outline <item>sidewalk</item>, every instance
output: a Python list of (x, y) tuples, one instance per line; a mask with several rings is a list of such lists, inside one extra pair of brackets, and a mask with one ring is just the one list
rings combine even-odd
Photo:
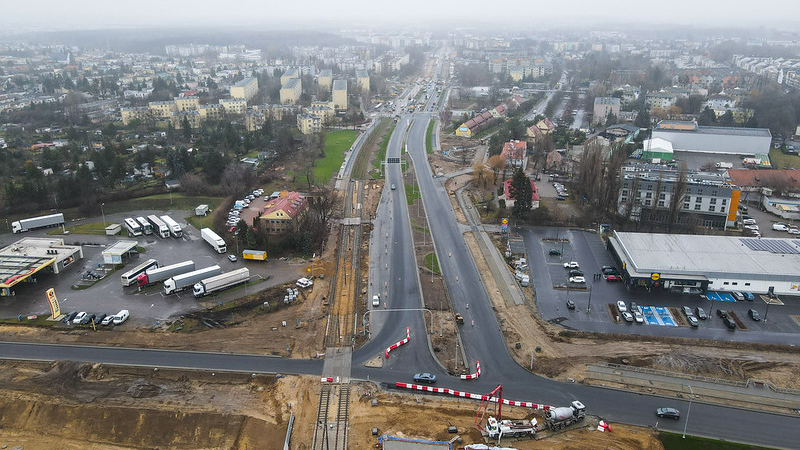
[(765, 383), (750, 380), (746, 382), (711, 378), (686, 374), (674, 373), (645, 368), (612, 364), (590, 365), (586, 378), (592, 380), (619, 383), (628, 386), (634, 386), (671, 391), (688, 396), (693, 392), (696, 399), (708, 399), (727, 400), (764, 405), (795, 410), (800, 407), (800, 390), (780, 389)]

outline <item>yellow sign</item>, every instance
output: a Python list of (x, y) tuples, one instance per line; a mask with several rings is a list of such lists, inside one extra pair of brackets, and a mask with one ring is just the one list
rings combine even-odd
[(508, 219), (504, 219), (506, 218), (502, 219), (502, 223), (503, 225), (507, 225), (508, 223)]
[(660, 279), (660, 274), (658, 273), (651, 273), (651, 279), (654, 281), (656, 281)]
[(49, 288), (46, 292), (47, 299), (49, 303), (51, 312), (53, 318), (57, 318), (60, 314), (60, 306), (59, 304), (53, 288)]

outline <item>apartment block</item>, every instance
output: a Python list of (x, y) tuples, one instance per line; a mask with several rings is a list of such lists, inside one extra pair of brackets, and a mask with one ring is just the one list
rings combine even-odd
[(137, 107), (121, 108), (121, 116), (123, 125), (128, 126), (132, 120), (149, 120), (152, 116), (149, 108), (143, 106), (141, 107)]
[(224, 119), (226, 113), (226, 109), (220, 104), (208, 104), (206, 105), (200, 105), (197, 109), (198, 113), (199, 111), (201, 121), (211, 120), (214, 121), (218, 121)]
[(356, 77), (358, 89), (362, 92), (369, 92), (370, 88), (370, 78), (368, 72), (365, 70), (356, 70)]
[(243, 115), (247, 109), (247, 101), (243, 98), (232, 98), (228, 99), (220, 99), (219, 104), (223, 106), (226, 114), (231, 115)]
[(295, 104), (299, 101), (302, 91), (301, 83), (299, 78), (291, 78), (283, 85), (280, 91), (280, 100), (282, 104)]
[(297, 114), (297, 126), (301, 133), (306, 134), (310, 134), (322, 131), (322, 119), (318, 116), (311, 114)]
[(281, 84), (282, 86), (286, 84), (290, 79), (299, 79), (301, 75), (298, 69), (294, 68), (291, 68), (286, 71), (281, 77)]
[(332, 77), (332, 71), (328, 69), (320, 71), (318, 78), (318, 85), (320, 90), (325, 90), (323, 91), (328, 92), (331, 90), (333, 78)]
[(611, 114), (618, 117), (620, 111), (621, 103), (619, 98), (611, 97), (599, 97), (594, 100), (593, 120), (593, 124), (604, 122), (609, 114)]
[(250, 101), (258, 94), (258, 79), (253, 77), (248, 77), (241, 80), (230, 87), (230, 94), (231, 98), (241, 98)]
[(183, 111), (194, 110), (198, 108), (199, 104), (199, 98), (195, 96), (189, 96), (187, 97), (175, 97), (174, 100), (175, 108), (179, 111)]
[(348, 110), (347, 84), (347, 80), (334, 80), (333, 84), (332, 93), (332, 98), (335, 110)]

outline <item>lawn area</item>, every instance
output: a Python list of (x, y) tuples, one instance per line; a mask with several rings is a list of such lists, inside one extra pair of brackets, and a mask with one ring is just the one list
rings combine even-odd
[(769, 155), (770, 161), (774, 169), (783, 169), (800, 168), (800, 156), (794, 155), (785, 154), (779, 149), (774, 149), (774, 148), (770, 150)]
[[(112, 222), (98, 222), (94, 223), (88, 223), (70, 227), (66, 227), (66, 230), (71, 234), (105, 235), (105, 227), (111, 225)], [(48, 235), (61, 235), (62, 232), (61, 228), (56, 228), (47, 232)], [(123, 231), (118, 235), (125, 235), (126, 233), (123, 226)]]
[(182, 193), (165, 193), (132, 199), (125, 202), (116, 203), (110, 206), (107, 203), (106, 212), (116, 212), (136, 210), (194, 210), (199, 204), (208, 204), (211, 209), (222, 203), (224, 197), (189, 196)]
[(427, 128), (425, 141), (426, 143), (426, 150), (428, 154), (432, 154), (433, 152), (432, 141), (432, 135), (435, 122), (434, 120), (430, 120), (430, 121)]
[(661, 432), (658, 437), (663, 443), (665, 450), (770, 450), (770, 448), (722, 441), (706, 438), (687, 435), (684, 440), (681, 434)]
[(314, 171), (314, 178), (317, 183), (327, 183), (335, 172), (339, 170), (344, 160), (344, 152), (349, 150), (356, 138), (357, 134), (356, 130), (337, 130), (326, 134), (323, 150), (325, 157), (316, 161)]
[(425, 256), (425, 266), (436, 274), (440, 274), (440, 270), (437, 257), (436, 257), (435, 253), (430, 253)]
[(203, 228), (212, 228), (213, 222), (214, 214), (210, 212), (205, 216), (199, 216), (191, 215), (186, 218), (187, 222), (199, 230)]
[(405, 188), (408, 205), (412, 205), (415, 199), (420, 199), (421, 195), (419, 189), (414, 185), (409, 184), (405, 184)]
[[(380, 143), (376, 157), (373, 164), (375, 169), (381, 169), (381, 163), (385, 161), (386, 157), (386, 152), (390, 138), (393, 133), (397, 123), (393, 123), (387, 132), (382, 142)], [(373, 178), (383, 178), (382, 172), (373, 173)]]

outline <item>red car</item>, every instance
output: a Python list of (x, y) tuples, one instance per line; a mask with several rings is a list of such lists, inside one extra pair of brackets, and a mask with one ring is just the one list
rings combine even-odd
[(619, 275), (614, 274), (610, 274), (606, 276), (606, 281), (609, 282), (617, 282), (621, 281), (621, 279)]

